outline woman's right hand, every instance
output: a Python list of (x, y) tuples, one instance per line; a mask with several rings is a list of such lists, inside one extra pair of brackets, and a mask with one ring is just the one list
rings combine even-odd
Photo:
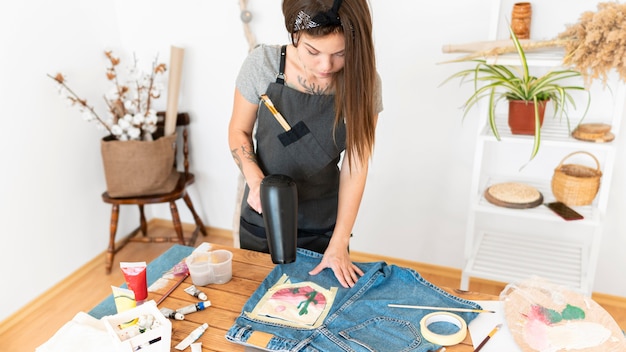
[(251, 181), (247, 182), (249, 189), (247, 200), (248, 205), (255, 211), (260, 214), (262, 213), (262, 208), (260, 198), (260, 186), (262, 179)]
[(235, 89), (233, 111), (229, 125), (229, 146), (234, 159), (246, 180), (249, 189), (249, 193), (246, 201), (250, 208), (258, 213), (262, 213), (262, 208), (260, 200), (260, 184), (264, 176), (263, 172), (257, 163), (253, 141), (253, 131), (255, 124), (258, 105), (251, 103), (245, 99), (237, 89)]

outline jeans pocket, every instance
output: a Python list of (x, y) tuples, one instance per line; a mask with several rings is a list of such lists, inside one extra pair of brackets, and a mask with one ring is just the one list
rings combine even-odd
[(310, 177), (328, 165), (334, 158), (325, 151), (304, 122), (300, 121), (289, 130), (278, 135), (278, 137), (290, 158), (294, 161), (305, 177)]
[(415, 349), (420, 345), (422, 338), (418, 328), (409, 321), (387, 317), (375, 317), (360, 324), (344, 330), (338, 334), (342, 337), (366, 348), (370, 351), (384, 351), (407, 352)]

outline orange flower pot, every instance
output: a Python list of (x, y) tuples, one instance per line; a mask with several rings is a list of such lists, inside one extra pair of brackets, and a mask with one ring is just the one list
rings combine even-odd
[[(509, 109), (508, 122), (512, 134), (535, 135), (535, 105), (533, 101), (513, 100), (509, 100)], [(546, 106), (548, 101), (540, 101), (538, 107), (540, 126), (542, 125)]]

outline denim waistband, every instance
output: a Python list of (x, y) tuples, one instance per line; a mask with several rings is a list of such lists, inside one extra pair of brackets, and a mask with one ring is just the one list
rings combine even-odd
[[(341, 351), (370, 352), (374, 351), (415, 352), (423, 352), (435, 350), (441, 347), (424, 339), (419, 329), (419, 321), (431, 311), (411, 309), (390, 308), (387, 304), (421, 305), (480, 309), (476, 303), (451, 295), (426, 280), (414, 270), (380, 262), (366, 263), (356, 263), (365, 273), (352, 288), (343, 288), (337, 281), (332, 271), (328, 269), (313, 277), (307, 273), (316, 266), (322, 258), (321, 254), (299, 248), (295, 263), (278, 265), (272, 270), (246, 303), (241, 313), (227, 333), (226, 338), (232, 342), (256, 346), (272, 351), (304, 351), (308, 352), (329, 351)], [(310, 328), (293, 326), (275, 321), (268, 322), (257, 318), (251, 314), (268, 291), (283, 277), (288, 277), (290, 283), (303, 283), (308, 282), (334, 292), (335, 296), (330, 309), (321, 324)], [(468, 323), (476, 317), (477, 313), (457, 313)], [(440, 333), (452, 333), (447, 326)]]

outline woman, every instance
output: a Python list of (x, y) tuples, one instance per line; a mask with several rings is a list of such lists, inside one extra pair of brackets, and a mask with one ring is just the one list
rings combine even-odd
[[(229, 143), (232, 154), (246, 181), (241, 211), (240, 242), (242, 248), (268, 252), (260, 199), (260, 183), (265, 176), (271, 174), (285, 174), (296, 180), (298, 195), (298, 246), (324, 254), (321, 263), (309, 273), (315, 275), (327, 267), (331, 269), (343, 287), (352, 287), (363, 272), (349, 260), (349, 242), (366, 182), (369, 161), (373, 150), (377, 117), (382, 108), (381, 89), (375, 65), (371, 17), (366, 0), (284, 0), (282, 5), (286, 28), (291, 37), (291, 44), (282, 46), (261, 45), (254, 49), (245, 61), (237, 78), (232, 116), (229, 127)], [(267, 95), (280, 114), (288, 121), (290, 131), (281, 126), (260, 98), (263, 94)], [(256, 126), (256, 149), (253, 143), (253, 130)], [(339, 158), (345, 149), (344, 159)]]

